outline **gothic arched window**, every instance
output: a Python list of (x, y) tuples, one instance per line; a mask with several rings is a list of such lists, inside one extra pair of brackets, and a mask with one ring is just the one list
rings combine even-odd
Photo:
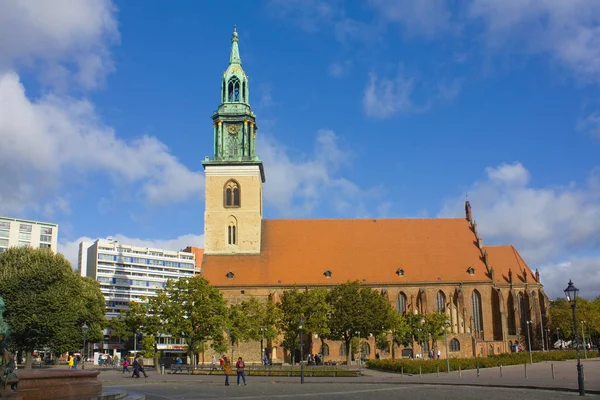
[(460, 342), (455, 338), (453, 338), (450, 342), (449, 347), (449, 351), (452, 352), (456, 352), (460, 351)]
[(368, 357), (370, 354), (370, 345), (366, 341), (361, 344), (361, 356), (363, 356)]
[(232, 216), (231, 215), (228, 219), (227, 234), (228, 244), (233, 245), (237, 245), (238, 241), (238, 237), (237, 222), (236, 218)]
[(482, 333), (483, 329), (483, 325), (482, 306), (481, 297), (480, 293), (476, 290), (474, 290), (471, 297), (471, 307), (473, 324), (473, 328), (475, 337), (479, 337)]
[(241, 198), (240, 188), (239, 184), (235, 180), (230, 180), (225, 184), (224, 191), (224, 207), (240, 207), (241, 202), (240, 196)]
[(407, 299), (406, 295), (402, 292), (400, 292), (397, 297), (397, 305), (396, 307), (398, 312), (405, 315), (406, 311)]
[(508, 334), (511, 335), (515, 335), (516, 333), (515, 309), (515, 303), (513, 295), (510, 291), (509, 293), (507, 303), (507, 310), (508, 314), (507, 319), (507, 324)]
[(344, 343), (342, 343), (339, 348), (339, 356), (346, 356), (346, 348)]
[(243, 82), (243, 84), (242, 89), (243, 87), (242, 94), (242, 101), (247, 102), (247, 93), (246, 82)]
[(436, 310), (439, 312), (445, 312), (446, 308), (446, 297), (444, 293), (440, 290), (437, 294), (436, 299)]
[(235, 102), (240, 101), (240, 83), (239, 79), (235, 76), (234, 76), (230, 78), (228, 85), (228, 101), (231, 102)]
[(323, 356), (329, 356), (329, 348), (328, 344), (323, 344), (323, 346), (321, 346), (321, 351)]

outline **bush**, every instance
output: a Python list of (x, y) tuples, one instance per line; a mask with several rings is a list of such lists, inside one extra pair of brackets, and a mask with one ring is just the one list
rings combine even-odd
[[(396, 372), (403, 372), (409, 374), (419, 374), (419, 367), (422, 373), (434, 373), (437, 371), (446, 372), (446, 360), (399, 359), (394, 361), (390, 359), (382, 359), (378, 360), (367, 360), (367, 368)], [(461, 370), (476, 369), (478, 364), (480, 368), (491, 368), (493, 367), (524, 364), (529, 362), (529, 352), (521, 352), (519, 353), (508, 353), (486, 357), (470, 358), (451, 358), (449, 363), (451, 371), (456, 371), (460, 368)], [(554, 361), (562, 361), (576, 358), (576, 351), (572, 350), (565, 351), (532, 352), (533, 362)], [(598, 357), (598, 352), (588, 352), (588, 357)]]

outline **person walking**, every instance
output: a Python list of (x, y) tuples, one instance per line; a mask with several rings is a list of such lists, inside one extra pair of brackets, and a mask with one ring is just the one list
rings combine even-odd
[(213, 371), (217, 369), (216, 366), (216, 358), (213, 354), (212, 359), (212, 369)]
[(129, 372), (127, 373), (132, 372), (128, 369), (129, 363), (129, 361), (126, 357), (123, 363), (123, 369), (122, 373)]
[(140, 364), (137, 357), (135, 357), (132, 365), (133, 371), (132, 378), (140, 378), (139, 374), (140, 370)]
[(225, 386), (229, 386), (229, 383), (228, 378), (230, 373), (231, 375), (231, 361), (226, 357), (228, 356), (224, 355), (222, 356), (223, 364), (223, 369), (225, 377)]
[(236, 362), (237, 378), (237, 384), (239, 387), (240, 383), (240, 376), (242, 379), (245, 386), (246, 384), (245, 374), (244, 372), (245, 368), (245, 364), (242, 358), (243, 357), (239, 357), (237, 363)]
[(69, 355), (68, 360), (68, 365), (69, 369), (73, 369), (74, 365), (74, 359), (72, 355)]

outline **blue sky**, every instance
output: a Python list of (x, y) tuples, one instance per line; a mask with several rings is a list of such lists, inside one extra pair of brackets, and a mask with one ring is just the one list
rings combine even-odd
[(202, 246), (204, 181), (201, 160), (212, 151), (211, 115), (218, 105), (221, 73), (227, 68), (233, 25), (237, 23), (243, 67), (250, 78), (251, 106), (257, 115), (259, 152), (266, 166), (265, 213), (266, 218), (321, 218), (462, 216), (465, 196), (469, 198), (485, 244), (514, 243), (533, 269), (538, 267), (550, 296), (559, 295), (569, 276), (593, 297), (600, 281), (600, 157), (600, 3), (593, 0), (555, 1), (514, 0), (324, 1), (306, 0), (232, 1), (225, 8), (220, 2), (164, 1), (131, 2), (106, 0), (69, 2), (55, 0), (51, 5), (42, 1), (0, 3), (0, 167), (6, 172), (0, 182), (0, 214), (59, 222), (61, 250), (73, 261), (81, 239), (115, 236), (132, 243), (178, 249), (187, 245)]

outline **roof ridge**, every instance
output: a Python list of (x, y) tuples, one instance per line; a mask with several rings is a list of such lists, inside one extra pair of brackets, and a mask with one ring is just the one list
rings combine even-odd
[(361, 218), (326, 218), (304, 219), (295, 218), (291, 219), (275, 218), (263, 218), (263, 221), (299, 221), (303, 222), (326, 221), (368, 221), (370, 220), (387, 221), (408, 220), (413, 221), (463, 221), (468, 222), (464, 218), (460, 217), (452, 218), (439, 218), (433, 217), (429, 218), (419, 217), (395, 218), (386, 218), (366, 217)]

